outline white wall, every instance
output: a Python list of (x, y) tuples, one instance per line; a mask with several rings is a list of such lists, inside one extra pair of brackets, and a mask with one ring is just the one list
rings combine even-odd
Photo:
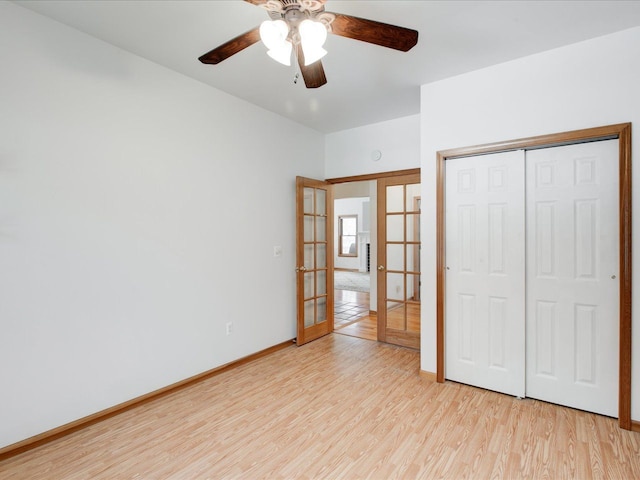
[[(0, 448), (295, 337), (295, 175), (323, 178), (324, 136), (45, 18), (8, 2), (0, 2), (0, 351)], [(283, 130), (292, 133), (285, 149), (273, 141)], [(283, 246), (283, 257), (273, 258), (274, 245)], [(225, 336), (225, 323), (233, 321), (233, 335)]]
[[(326, 135), (325, 146), (325, 178), (335, 178), (416, 168), (420, 168), (420, 115), (413, 115), (393, 120), (337, 132)], [(372, 160), (372, 154), (375, 150), (381, 152), (381, 158), (377, 161)]]
[[(325, 138), (325, 178), (336, 178), (416, 168), (420, 168), (420, 115), (413, 115), (393, 120), (373, 124), (328, 134)], [(377, 191), (376, 182), (369, 182), (370, 191), (369, 195), (371, 208), (370, 225), (370, 237), (372, 247), (370, 261), (373, 270), (377, 264), (377, 249), (373, 247), (377, 244)], [(370, 306), (371, 311), (377, 311), (377, 275), (371, 275)], [(382, 155), (379, 161), (372, 161), (371, 153), (378, 149)]]
[[(633, 150), (635, 159), (640, 151), (640, 134), (637, 129), (640, 122), (640, 27), (630, 30), (569, 46), (423, 86), (421, 93), (421, 153), (423, 213), (423, 259), (422, 264), (423, 284), (421, 370), (436, 371), (436, 308), (435, 299), (436, 277), (435, 249), (436, 243), (435, 218), (436, 152), (440, 150), (633, 121)], [(633, 348), (632, 418), (640, 421), (640, 348)], [(640, 258), (636, 254), (633, 261), (633, 299), (640, 299)], [(633, 345), (640, 345), (640, 304), (633, 303)], [(634, 224), (640, 223), (640, 195), (633, 198)], [(633, 182), (636, 189), (640, 184), (640, 168), (633, 171)], [(640, 237), (636, 231), (632, 247), (636, 252), (640, 243)]]

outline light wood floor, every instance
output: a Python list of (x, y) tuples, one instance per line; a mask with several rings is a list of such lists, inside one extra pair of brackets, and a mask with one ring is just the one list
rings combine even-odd
[[(377, 313), (369, 311), (370, 301), (370, 293), (335, 289), (334, 294), (334, 329), (335, 333), (348, 335), (370, 340), (377, 340)], [(391, 309), (387, 312), (387, 326), (392, 328), (414, 332), (420, 332), (420, 303), (408, 303), (406, 307)]]
[(377, 316), (369, 311), (370, 305), (370, 294), (367, 292), (361, 292), (336, 289), (334, 292), (334, 327), (335, 333), (353, 336), (360, 338), (377, 341)]
[(377, 316), (374, 312), (361, 318), (355, 322), (335, 330), (335, 333), (340, 334), (348, 335), (363, 339), (377, 341)]
[(263, 479), (377, 479), (488, 478), (566, 479), (640, 479), (640, 434), (619, 429), (613, 419), (527, 399), (523, 400), (454, 383), (436, 384), (419, 375), (419, 352), (333, 333), (301, 347), (292, 346), (115, 417), (0, 463), (0, 479), (13, 479)]
[(348, 325), (364, 317), (368, 316), (370, 309), (370, 293), (364, 292), (336, 289), (334, 291), (334, 328), (337, 328)]

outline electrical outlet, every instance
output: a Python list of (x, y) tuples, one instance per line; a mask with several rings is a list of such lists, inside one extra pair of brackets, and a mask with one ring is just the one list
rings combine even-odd
[(233, 331), (233, 326), (232, 322), (228, 322), (226, 325), (226, 335), (230, 335)]

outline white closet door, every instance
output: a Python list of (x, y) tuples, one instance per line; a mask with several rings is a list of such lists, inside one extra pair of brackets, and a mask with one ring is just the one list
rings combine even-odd
[(619, 256), (618, 175), (618, 140), (611, 140), (537, 150), (527, 152), (527, 302), (527, 369), (526, 396), (606, 415), (617, 417), (618, 386)]
[(524, 196), (524, 151), (515, 151), (446, 161), (446, 290), (445, 375), (448, 379), (517, 396), (524, 396), (525, 384), (524, 291), (525, 267)]

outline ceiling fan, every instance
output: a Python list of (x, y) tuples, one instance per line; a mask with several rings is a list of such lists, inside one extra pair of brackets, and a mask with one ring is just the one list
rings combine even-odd
[(271, 19), (264, 22), (259, 26), (236, 37), (199, 57), (200, 62), (207, 64), (217, 64), (261, 40), (267, 47), (269, 56), (281, 63), (289, 66), (292, 50), (297, 59), (300, 70), (307, 88), (316, 88), (328, 83), (320, 60), (327, 52), (322, 47), (328, 33), (362, 41), (406, 52), (416, 45), (418, 38), (418, 32), (411, 29), (333, 12), (326, 12), (324, 8), (325, 0), (243, 0), (249, 3), (262, 7), (267, 11)]

